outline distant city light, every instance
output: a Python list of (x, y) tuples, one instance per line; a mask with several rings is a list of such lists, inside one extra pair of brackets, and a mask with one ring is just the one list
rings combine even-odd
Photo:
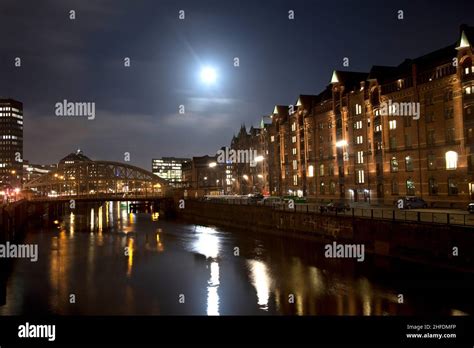
[(210, 164), (209, 162), (209, 167), (214, 168), (212, 167), (216, 167), (217, 163), (215, 162), (211, 162)]
[(255, 162), (260, 162), (264, 160), (264, 157), (260, 155), (260, 156), (255, 157)]
[(336, 147), (340, 147), (338, 148), (342, 147), (347, 146), (347, 141), (345, 140), (341, 140), (336, 142)]

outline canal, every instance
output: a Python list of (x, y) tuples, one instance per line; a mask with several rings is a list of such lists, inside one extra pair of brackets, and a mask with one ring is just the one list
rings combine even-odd
[(474, 283), (472, 275), (455, 273), (368, 256), (361, 262), (351, 259), (324, 259), (323, 246), (312, 242), (240, 231), (231, 231), (164, 220), (157, 213), (145, 212), (130, 213), (128, 202), (109, 202), (101, 206), (83, 205), (56, 221), (45, 221), (30, 225), (23, 243), (38, 244), (38, 262), (32, 262), (27, 259), (14, 259), (9, 270), (2, 270), (2, 300), (0, 304), (0, 315), (39, 314), (83, 315), (264, 315), (471, 315), (473, 311), (472, 296)]

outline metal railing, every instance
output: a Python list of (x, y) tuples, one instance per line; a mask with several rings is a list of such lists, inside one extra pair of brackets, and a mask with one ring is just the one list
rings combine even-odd
[(443, 224), (450, 225), (470, 226), (474, 227), (474, 214), (464, 213), (438, 212), (424, 211), (421, 209), (417, 211), (385, 208), (359, 208), (355, 207), (346, 209), (334, 210), (333, 211), (327, 210), (327, 206), (320, 204), (309, 204), (295, 203), (294, 208), (290, 208), (288, 203), (261, 202), (248, 199), (237, 199), (215, 200), (204, 200), (204, 202), (222, 204), (247, 205), (260, 206), (282, 211), (293, 212), (309, 213), (322, 215), (352, 217), (383, 220), (403, 221), (421, 223)]

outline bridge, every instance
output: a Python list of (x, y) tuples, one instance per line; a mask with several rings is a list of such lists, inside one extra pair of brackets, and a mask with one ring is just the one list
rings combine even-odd
[(127, 200), (151, 200), (164, 197), (168, 185), (167, 181), (141, 168), (127, 164), (108, 161), (95, 161), (89, 160), (61, 166), (54, 170), (25, 184), (24, 188), (27, 192), (27, 200), (32, 201), (66, 201), (72, 199), (84, 201)]

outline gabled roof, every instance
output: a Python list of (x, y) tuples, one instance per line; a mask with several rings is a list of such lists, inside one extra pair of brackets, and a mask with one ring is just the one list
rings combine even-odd
[(334, 70), (332, 78), (331, 83), (340, 83), (344, 86), (346, 90), (352, 90), (360, 87), (360, 82), (365, 81), (369, 74), (365, 72), (342, 71)]
[(471, 27), (465, 24), (462, 24), (460, 28), (460, 36), (457, 42), (456, 43), (456, 49), (460, 49), (468, 47), (472, 47), (472, 45), (474, 42), (474, 27)]

